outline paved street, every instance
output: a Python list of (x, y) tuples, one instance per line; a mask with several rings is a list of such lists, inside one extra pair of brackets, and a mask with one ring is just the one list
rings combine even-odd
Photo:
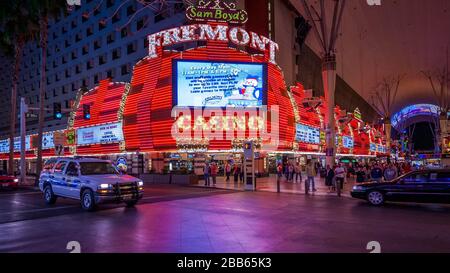
[(389, 204), (381, 208), (371, 207), (362, 201), (328, 196), (311, 196), (262, 192), (257, 193), (173, 186), (147, 186), (145, 200), (135, 208), (126, 208), (121, 205), (102, 206), (99, 211), (92, 213), (82, 212), (77, 202), (59, 199), (55, 207), (44, 206), (41, 194), (30, 191), (0, 192), (0, 252), (68, 252), (65, 247), (69, 241), (80, 241), (82, 252), (355, 252), (368, 252), (365, 247), (369, 241), (379, 241), (383, 252), (450, 252), (450, 236), (448, 232), (450, 207), (445, 205)]

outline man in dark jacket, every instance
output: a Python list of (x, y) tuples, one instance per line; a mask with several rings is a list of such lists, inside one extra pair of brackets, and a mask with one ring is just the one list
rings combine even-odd
[(379, 166), (378, 164), (375, 164), (371, 171), (371, 179), (377, 182), (381, 182), (383, 175), (383, 171)]
[(333, 187), (333, 181), (335, 174), (334, 170), (329, 166), (331, 165), (327, 165), (326, 172), (325, 183), (328, 188), (329, 188), (329, 192), (331, 192)]

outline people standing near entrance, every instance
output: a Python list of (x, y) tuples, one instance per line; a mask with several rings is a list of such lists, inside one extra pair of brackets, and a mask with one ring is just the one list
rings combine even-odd
[(241, 164), (240, 167), (240, 182), (243, 183), (244, 181), (244, 171), (245, 173), (244, 167), (245, 169), (244, 164)]
[(339, 187), (342, 192), (344, 184), (346, 174), (345, 170), (340, 163), (335, 170), (335, 174), (336, 188)]
[(315, 186), (315, 182), (316, 170), (315, 166), (311, 160), (308, 160), (306, 168), (306, 172), (307, 178), (306, 182), (306, 187), (311, 188), (312, 188), (312, 191), (315, 192), (317, 191)]
[(384, 171), (384, 177), (385, 181), (391, 181), (395, 179), (398, 175), (397, 169), (391, 162), (386, 169)]
[(281, 179), (283, 175), (283, 166), (280, 162), (277, 167), (277, 177), (278, 181), (281, 181)]
[(302, 182), (302, 178), (301, 167), (299, 163), (297, 163), (294, 170), (295, 172), (295, 183), (299, 182), (298, 181)]
[(381, 168), (379, 166), (376, 162), (372, 169), (370, 175), (372, 180), (377, 182), (381, 182), (383, 176), (383, 172)]
[(228, 161), (225, 166), (226, 182), (229, 182), (232, 169), (232, 167), (230, 163)]
[(289, 163), (288, 169), (289, 177), (288, 181), (291, 182), (293, 182), (294, 177), (294, 173), (295, 169), (293, 164), (291, 163)]
[(213, 183), (213, 186), (216, 186), (217, 181), (218, 167), (216, 163), (215, 162), (213, 163), (212, 164), (210, 168), (210, 172)]
[(328, 188), (328, 192), (332, 192), (333, 185), (333, 181), (335, 177), (335, 173), (333, 169), (329, 166), (331, 165), (327, 165), (326, 170), (325, 183)]
[(210, 186), (210, 167), (209, 163), (206, 163), (204, 167), (204, 172), (205, 186)]
[(356, 173), (356, 182), (358, 183), (362, 183), (366, 181), (366, 173), (362, 167), (358, 167)]
[(240, 166), (237, 164), (235, 164), (233, 169), (234, 183), (237, 184), (239, 180), (240, 172), (241, 174)]

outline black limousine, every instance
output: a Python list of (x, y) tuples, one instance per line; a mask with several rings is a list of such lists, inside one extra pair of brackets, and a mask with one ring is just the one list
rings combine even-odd
[(351, 192), (351, 197), (366, 200), (372, 205), (379, 206), (383, 204), (387, 201), (404, 202), (433, 203), (450, 203), (450, 169), (440, 169), (436, 170), (426, 170), (414, 171), (399, 177), (393, 181), (377, 183), (362, 183), (355, 186)]

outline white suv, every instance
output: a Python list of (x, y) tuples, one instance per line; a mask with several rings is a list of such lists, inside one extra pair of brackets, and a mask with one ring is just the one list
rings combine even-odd
[(39, 180), (39, 188), (44, 194), (44, 198), (47, 204), (54, 204), (58, 197), (80, 200), (82, 208), (89, 211), (95, 210), (96, 204), (110, 202), (123, 202), (130, 206), (134, 206), (143, 196), (143, 182), (137, 178), (127, 175), (122, 175), (110, 161), (96, 159), (78, 158), (59, 158), (57, 159), (51, 159), (46, 162)]

